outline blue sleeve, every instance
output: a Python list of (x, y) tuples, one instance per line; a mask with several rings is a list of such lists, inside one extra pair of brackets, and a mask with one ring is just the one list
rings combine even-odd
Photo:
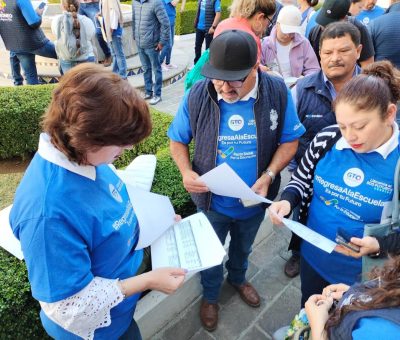
[(316, 20), (316, 18), (320, 10), (318, 10), (310, 19), (308, 23), (307, 24), (306, 29), (305, 36), (308, 40), (310, 32), (311, 31), (313, 27), (317, 25)]
[(17, 5), (21, 11), (23, 16), (27, 22), (29, 26), (36, 25), (40, 23), (41, 22), (41, 18), (36, 12), (34, 9), (30, 0), (17, 0)]
[(215, 3), (214, 8), (215, 12), (221, 12), (221, 5), (220, 0), (216, 0)]
[(285, 115), (284, 123), (281, 136), (280, 143), (284, 143), (291, 142), (297, 139), (303, 135), (305, 131), (305, 129), (298, 117), (297, 113), (290, 90), (287, 90), (287, 105)]
[(188, 105), (188, 96), (190, 92), (189, 90), (185, 95), (178, 109), (178, 111), (175, 117), (168, 130), (168, 136), (172, 141), (179, 142), (185, 144), (189, 144), (192, 139), (192, 133), (190, 125)]
[(371, 317), (367, 318), (361, 318), (356, 324), (352, 331), (352, 340), (373, 340), (383, 338), (386, 340), (394, 340), (399, 339), (400, 330), (400, 326), (388, 320), (382, 318), (376, 317)]

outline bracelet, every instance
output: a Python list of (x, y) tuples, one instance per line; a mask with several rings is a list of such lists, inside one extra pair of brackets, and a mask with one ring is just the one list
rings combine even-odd
[(267, 168), (266, 170), (261, 173), (263, 174), (267, 174), (271, 179), (271, 183), (273, 183), (275, 179), (276, 175), (275, 176), (274, 172)]

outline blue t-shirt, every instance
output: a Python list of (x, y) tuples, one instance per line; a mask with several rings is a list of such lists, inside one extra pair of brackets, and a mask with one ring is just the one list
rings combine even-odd
[[(108, 165), (97, 166), (95, 180), (68, 170), (44, 159), (37, 152), (17, 190), (10, 216), (10, 222), (15, 236), (20, 240), (27, 266), (33, 297), (37, 300), (50, 303), (65, 299), (77, 293), (90, 283), (95, 276), (111, 279), (134, 277), (142, 260), (142, 251), (135, 251), (139, 233), (138, 222), (124, 184)], [(115, 339), (122, 335), (130, 324), (139, 294), (128, 298), (111, 309), (111, 325), (94, 331), (96, 339)], [(46, 330), (53, 338), (78, 339), (71, 333), (66, 331), (51, 320), (42, 312), (41, 317)]]
[(30, 0), (17, 0), (17, 5), (21, 11), (23, 16), (28, 24), (29, 25), (33, 25), (38, 23), (41, 21), (41, 17), (36, 13), (35, 9), (34, 9)]
[(373, 6), (375, 7), (371, 10), (363, 10), (355, 17), (366, 26), (373, 20), (385, 13), (385, 9), (379, 6)]
[[(314, 177), (314, 191), (309, 211), (307, 226), (331, 240), (335, 240), (336, 232), (339, 227), (346, 229), (349, 234), (359, 238), (363, 236), (364, 223), (380, 223), (383, 212), (383, 208), (391, 202), (393, 191), (393, 174), (399, 155), (399, 147), (397, 147), (384, 159), (382, 155), (377, 152), (363, 153), (357, 153), (347, 148), (339, 150), (334, 146), (317, 164)], [(303, 240), (301, 248), (302, 255), (311, 266), (327, 281), (331, 283), (341, 282), (350, 285), (360, 278), (361, 268), (361, 259), (356, 259), (342, 255), (336, 252), (329, 254)]]
[(395, 323), (383, 318), (373, 317), (366, 318), (362, 318), (358, 321), (353, 329), (352, 334), (352, 340), (374, 340), (382, 338), (386, 340), (398, 340), (400, 333), (400, 326)]
[[(219, 106), (221, 114), (220, 119), (220, 127), (218, 139), (217, 160), (217, 165), (227, 162), (250, 187), (257, 181), (257, 144), (256, 127), (253, 109), (255, 99), (251, 98), (246, 101), (241, 101), (231, 104), (220, 99)], [(245, 208), (243, 206), (237, 198), (226, 197), (212, 194), (211, 206), (212, 210), (233, 218), (244, 219), (251, 217), (261, 211), (261, 207)], [(168, 131), (168, 135), (171, 140), (185, 144), (189, 144), (192, 139), (192, 132), (190, 127), (188, 107), (188, 94), (186, 94), (178, 110), (177, 114)], [(280, 141), (282, 143), (290, 142), (296, 140), (303, 134), (305, 130), (298, 118), (297, 113), (289, 90), (287, 93), (287, 106), (285, 114), (285, 118)]]
[[(201, 30), (205, 30), (205, 16), (206, 2), (210, 0), (199, 0), (200, 2), (200, 11), (197, 25), (197, 29)], [(214, 6), (214, 10), (215, 12), (219, 12), (221, 11), (220, 0), (216, 0)]]
[(176, 14), (176, 7), (171, 4), (172, 1), (170, 0), (164, 0), (164, 6), (166, 10), (170, 23), (171, 26), (175, 24)]
[(311, 31), (313, 27), (317, 25), (316, 18), (318, 15), (320, 10), (318, 10), (309, 20), (306, 27), (305, 36), (307, 38), (309, 38), (310, 31)]

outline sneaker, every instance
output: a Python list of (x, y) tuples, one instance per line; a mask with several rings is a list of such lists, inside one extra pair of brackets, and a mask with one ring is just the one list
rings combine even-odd
[(112, 63), (112, 57), (111, 55), (107, 57), (106, 57), (103, 62), (103, 66), (106, 67), (110, 66)]
[(287, 276), (291, 278), (292, 278), (296, 277), (299, 273), (300, 269), (300, 256), (292, 255), (286, 263), (285, 266), (284, 271)]
[(168, 65), (162, 64), (161, 65), (162, 72), (166, 72), (170, 70), (169, 69), (167, 66)]
[(150, 105), (155, 105), (161, 101), (161, 97), (157, 96), (153, 96), (149, 102)]
[(178, 66), (171, 63), (169, 64), (165, 64), (165, 66), (166, 68), (171, 70), (172, 69), (176, 69), (177, 67)]
[(142, 98), (146, 100), (148, 100), (152, 98), (153, 97), (152, 94), (150, 94), (144, 93), (146, 94), (142, 94)]

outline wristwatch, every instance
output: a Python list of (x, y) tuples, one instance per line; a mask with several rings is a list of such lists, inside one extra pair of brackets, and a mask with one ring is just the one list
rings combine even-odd
[(269, 169), (267, 169), (261, 174), (267, 174), (271, 179), (271, 183), (273, 183), (275, 179), (276, 175), (275, 176), (274, 172)]

